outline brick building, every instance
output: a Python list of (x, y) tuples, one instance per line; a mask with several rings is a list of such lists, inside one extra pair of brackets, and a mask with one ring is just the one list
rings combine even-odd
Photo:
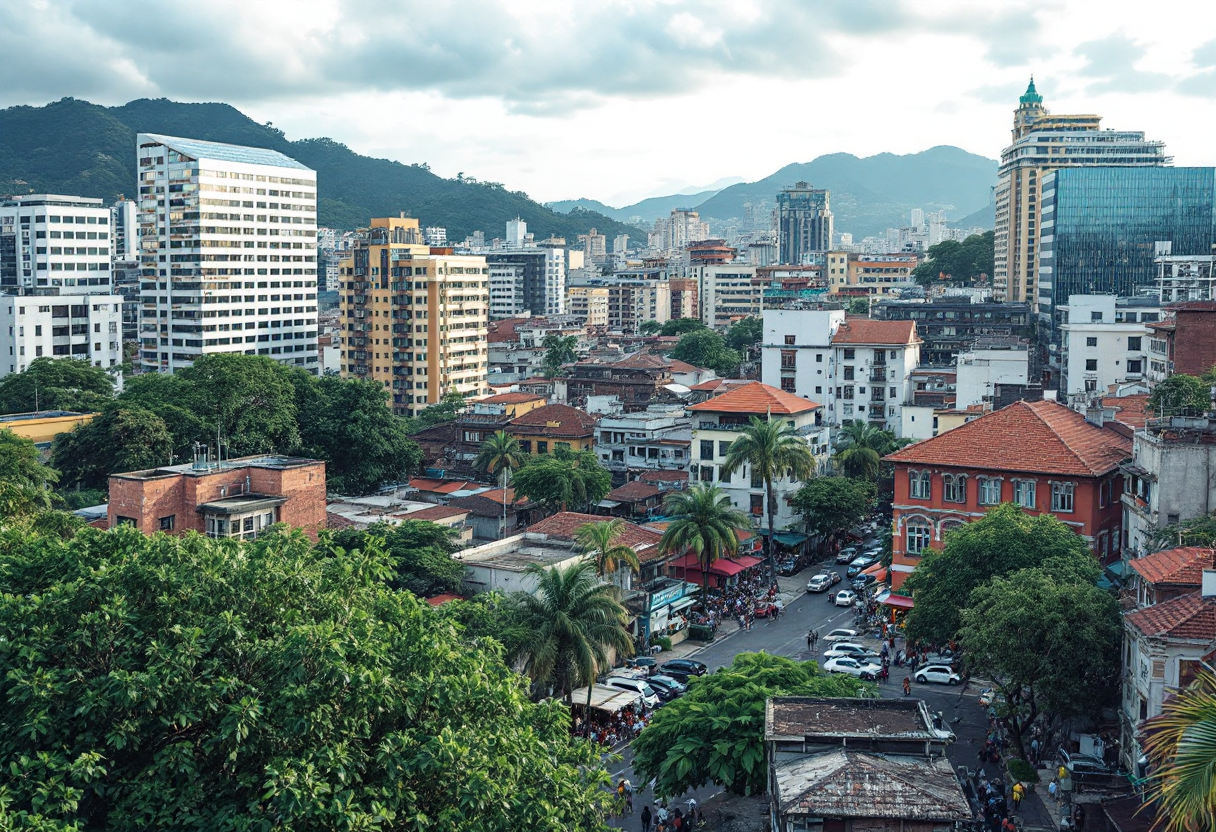
[(1148, 380), (1155, 384), (1174, 374), (1201, 375), (1216, 364), (1216, 301), (1191, 301), (1167, 306), (1165, 320), (1149, 324)]
[(1050, 513), (1081, 535), (1102, 562), (1119, 558), (1122, 518), (1121, 497), (1124, 479), (1119, 464), (1131, 455), (1131, 441), (1119, 424), (1099, 428), (1074, 411), (1050, 401), (1022, 402), (992, 412), (947, 432), (899, 450), (884, 458), (895, 465), (895, 478), (892, 589), (898, 589), (919, 562), (924, 549), (941, 547), (948, 529), (981, 518), (992, 506), (1011, 501), (1030, 514)]
[(663, 398), (666, 394), (665, 387), (674, 382), (671, 366), (665, 358), (653, 354), (639, 353), (611, 363), (588, 361), (575, 364), (566, 380), (568, 401), (582, 403), (586, 402), (588, 396), (614, 395), (618, 398), (626, 412), (644, 410), (651, 401)]
[(325, 463), (317, 460), (269, 455), (238, 458), (216, 463), (200, 462), (111, 475), (109, 481), (108, 525), (132, 524), (148, 535), (160, 531), (178, 534), (193, 530), (214, 538), (254, 539), (267, 527), (279, 522), (301, 529), (313, 539), (326, 525), (326, 482)]

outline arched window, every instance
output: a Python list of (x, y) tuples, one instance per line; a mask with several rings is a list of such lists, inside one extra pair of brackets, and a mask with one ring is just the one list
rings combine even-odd
[(943, 499), (945, 502), (966, 503), (966, 475), (953, 475), (947, 474), (943, 476)]
[(910, 498), (915, 499), (922, 499), (926, 500), (931, 499), (931, 476), (929, 472), (925, 472), (909, 471)]
[(906, 552), (911, 555), (918, 555), (931, 546), (932, 536), (932, 525), (927, 521), (920, 518), (908, 520), (906, 528)]

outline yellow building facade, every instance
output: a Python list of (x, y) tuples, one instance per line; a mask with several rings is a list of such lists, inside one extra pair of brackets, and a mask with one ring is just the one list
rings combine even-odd
[(79, 425), (88, 424), (98, 413), (80, 413), (64, 411), (41, 411), (35, 412), (0, 416), (0, 429), (9, 429), (16, 435), (30, 440), (40, 447), (48, 447), (56, 435), (69, 432)]

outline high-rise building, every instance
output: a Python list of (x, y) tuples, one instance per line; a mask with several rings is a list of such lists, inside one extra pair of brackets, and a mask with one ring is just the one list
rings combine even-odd
[(121, 297), (112, 293), (112, 239), (110, 210), (100, 200), (73, 196), (31, 194), (0, 201), (0, 307), (0, 376), (22, 371), (37, 357), (74, 357), (104, 368), (117, 367), (121, 362)]
[(113, 243), (111, 257), (111, 284), (113, 294), (122, 296), (122, 328), (123, 340), (135, 342), (138, 338), (140, 308), (140, 259), (138, 213), (138, 205), (134, 200), (120, 199), (110, 207), (110, 230)]
[(783, 189), (777, 196), (777, 210), (779, 245), (779, 262), (783, 264), (799, 264), (805, 262), (812, 252), (825, 252), (832, 248), (833, 230), (833, 217), (830, 207), (830, 192), (825, 189), (813, 189), (805, 182), (798, 182), (795, 186)]
[(173, 372), (212, 352), (260, 355), (318, 373), (316, 172), (277, 151), (151, 134), (139, 134), (137, 142), (141, 268), (140, 360), (145, 370)]
[(526, 239), (528, 235), (526, 222), (517, 216), (515, 219), (506, 221), (505, 238), (505, 245), (509, 248), (522, 248), (525, 244)]
[(340, 270), (343, 334), (341, 375), (375, 381), (389, 391), (394, 414), (412, 416), (452, 392), (473, 396), (487, 392), (489, 268), (483, 255), (454, 255), (450, 249), (420, 245), (417, 219), (400, 217), (371, 219), (371, 227), (360, 232)]
[(1015, 112), (1011, 144), (1002, 151), (996, 191), (993, 289), (996, 300), (1036, 302), (1040, 262), (1041, 200), (1042, 179), (1050, 171), (1065, 167), (1104, 166), (1156, 167), (1170, 163), (1161, 141), (1146, 141), (1144, 132), (1100, 130), (1101, 117), (1096, 115), (1052, 115), (1044, 107), (1032, 79)]
[(691, 268), (691, 277), (697, 281), (697, 296), (700, 302), (701, 318), (708, 327), (722, 330), (739, 320), (749, 317), (760, 317), (763, 307), (763, 283), (756, 278), (757, 267), (739, 263), (729, 263), (720, 265), (704, 265)]
[(590, 263), (601, 264), (607, 260), (606, 235), (600, 234), (593, 226), (587, 234), (579, 234), (577, 240), (582, 244), (585, 260)]
[[(526, 312), (539, 316), (564, 314), (565, 308), (565, 294), (566, 278), (565, 253), (559, 248), (522, 248), (513, 250), (493, 251), (485, 256), (491, 270), (490, 292), (492, 317), (500, 317), (494, 311), (510, 309), (510, 314), (501, 317), (510, 317)], [(507, 282), (508, 271), (500, 266), (510, 266), (516, 282), (513, 286)]]
[(443, 247), (447, 246), (447, 231), (445, 227), (427, 227), (425, 230), (425, 241), (428, 246), (437, 247)]

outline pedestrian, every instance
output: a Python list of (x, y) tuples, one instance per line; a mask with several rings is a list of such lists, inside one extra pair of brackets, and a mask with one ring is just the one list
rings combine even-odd
[(885, 662), (881, 669), (880, 674), (880, 679), (882, 684), (884, 684), (888, 681), (889, 675), (889, 667)]
[(1014, 784), (1012, 788), (1012, 795), (1013, 809), (1015, 812), (1019, 810), (1021, 802), (1025, 795), (1025, 786), (1019, 781)]
[(627, 778), (624, 782), (625, 788), (625, 799), (626, 811), (628, 814), (632, 814), (634, 810), (634, 791), (631, 783)]
[(905, 676), (902, 684), (903, 688), (903, 692), (905, 696), (909, 695), (911, 690), (911, 677)]
[(1058, 792), (1059, 788), (1057, 778), (1053, 778), (1049, 783), (1048, 790), (1049, 796), (1057, 805), (1059, 801), (1059, 794)]
[(813, 631), (809, 630), (808, 631), (806, 639), (807, 645), (807, 650), (810, 651), (813, 647)]
[(643, 807), (640, 815), (642, 832), (650, 832), (652, 817), (651, 807), (647, 805)]
[(817, 648), (817, 644), (819, 639), (819, 634), (817, 630), (813, 632), (813, 647)]
[(687, 802), (687, 811), (686, 815), (690, 820), (695, 811), (697, 806), (697, 802), (695, 798), (690, 796)]

